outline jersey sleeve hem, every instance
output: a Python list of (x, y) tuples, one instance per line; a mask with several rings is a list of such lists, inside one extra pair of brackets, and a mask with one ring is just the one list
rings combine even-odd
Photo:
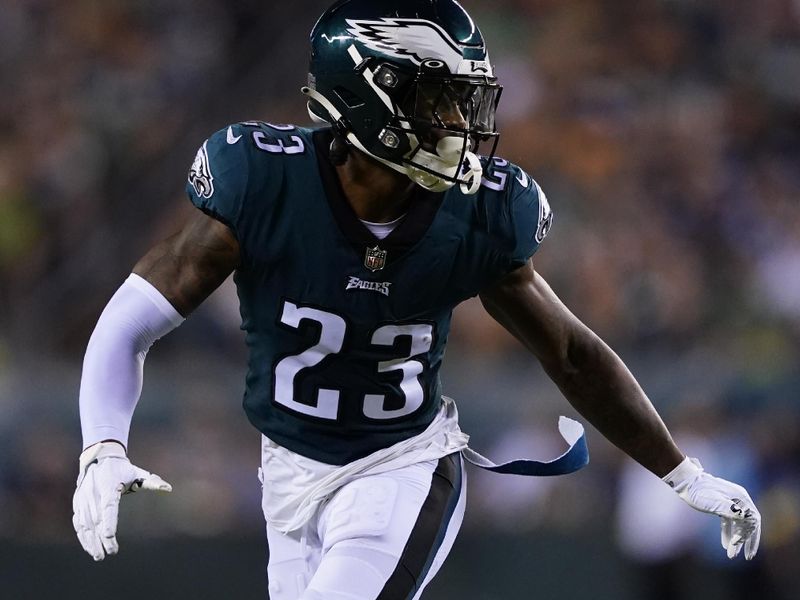
[(208, 216), (218, 221), (230, 229), (239, 242), (241, 243), (240, 237), (236, 227), (230, 220), (217, 211), (207, 206), (194, 202), (194, 198), (191, 198), (193, 205), (199, 210)]

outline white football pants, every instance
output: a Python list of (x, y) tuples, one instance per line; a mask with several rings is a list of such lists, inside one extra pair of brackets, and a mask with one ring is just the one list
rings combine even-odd
[(453, 454), (439, 460), (420, 463), (382, 474), (361, 478), (340, 488), (307, 524), (298, 530), (284, 535), (267, 524), (269, 551), (268, 575), (270, 600), (417, 600), (435, 575), (451, 549), (463, 519), (466, 496), (466, 479), (460, 454)]

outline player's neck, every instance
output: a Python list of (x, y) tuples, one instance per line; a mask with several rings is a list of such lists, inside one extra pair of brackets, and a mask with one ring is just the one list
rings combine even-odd
[(351, 149), (347, 161), (336, 168), (344, 195), (359, 218), (374, 223), (383, 223), (393, 221), (406, 213), (415, 184), (409, 180), (407, 176), (392, 170), (368, 158), (360, 152)]

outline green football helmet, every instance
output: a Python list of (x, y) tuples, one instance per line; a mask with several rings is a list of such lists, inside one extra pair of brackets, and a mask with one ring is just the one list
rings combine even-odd
[(431, 191), (443, 191), (459, 183), (463, 192), (472, 195), (479, 189), (483, 169), (476, 153), (480, 142), (492, 143), (490, 155), (494, 154), (499, 136), (495, 123), (495, 113), (502, 89), (495, 78), (482, 35), (466, 11), (454, 0), (340, 0), (323, 14), (312, 30), (309, 83), (302, 91), (309, 97), (308, 110), (314, 120), (331, 123), (337, 135), (378, 161), (406, 175), (413, 181)]

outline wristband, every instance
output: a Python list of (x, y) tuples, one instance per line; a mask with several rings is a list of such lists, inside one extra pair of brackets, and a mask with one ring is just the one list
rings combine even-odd
[(683, 461), (676, 466), (673, 470), (661, 479), (676, 491), (680, 491), (686, 485), (704, 471), (702, 466), (698, 459), (686, 456)]

